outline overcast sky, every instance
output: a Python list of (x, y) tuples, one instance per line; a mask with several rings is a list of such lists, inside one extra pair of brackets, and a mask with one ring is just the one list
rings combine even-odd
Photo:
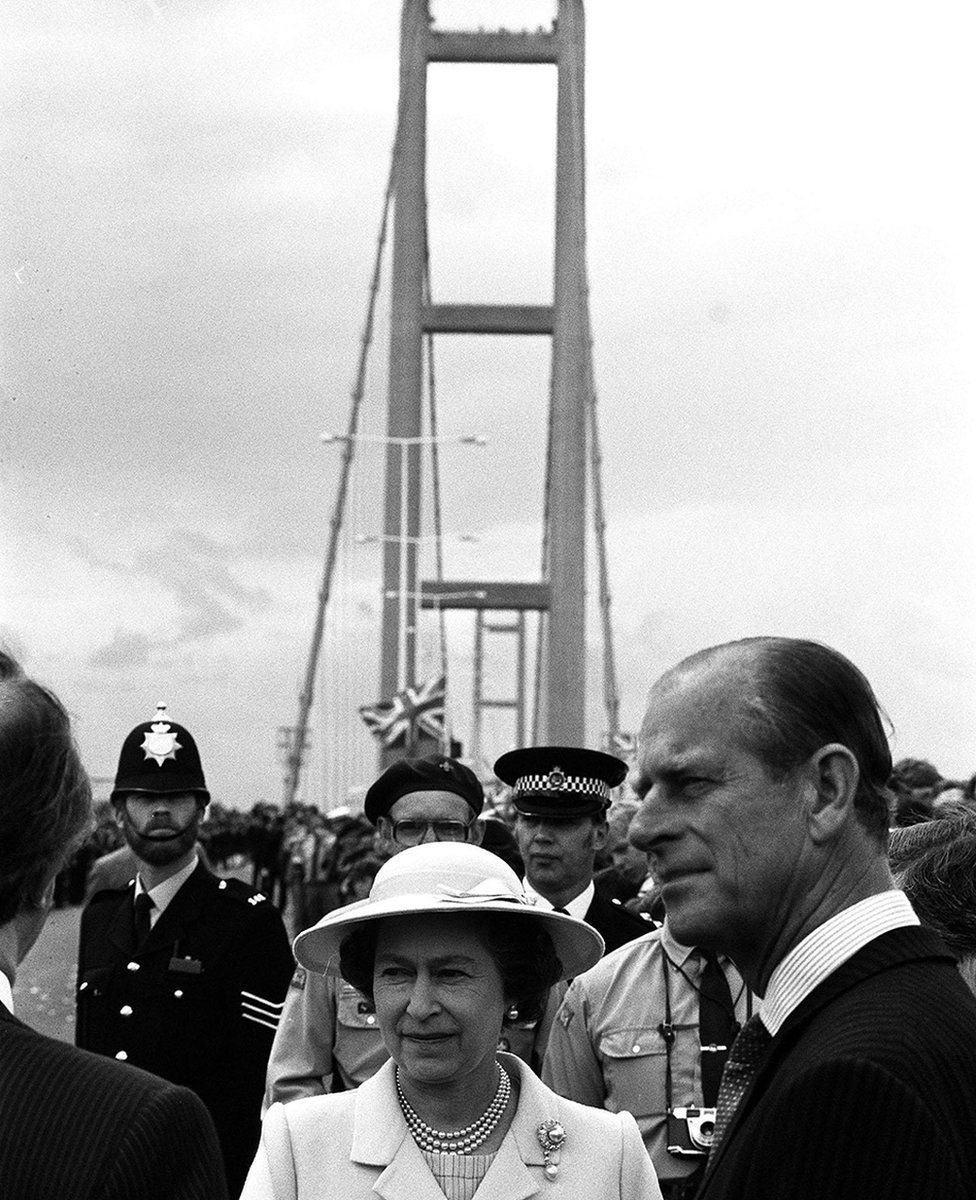
[[(3, 638), (72, 708), (89, 770), (110, 776), (124, 735), (163, 699), (199, 740), (215, 798), (244, 806), (281, 793), (275, 729), (294, 720), (340, 459), (317, 435), (345, 426), (394, 126), (400, 5), (394, 0), (16, 0), (4, 6), (2, 50), (4, 156), (2, 244)], [(950, 777), (976, 771), (973, 504), (974, 273), (971, 46), (968, 5), (834, 2), (667, 5), (650, 0), (591, 0), (587, 14), (588, 253), (623, 727), (636, 727), (649, 683), (680, 657), (713, 642), (764, 632), (812, 637), (834, 644), (865, 669), (892, 720), (895, 754), (929, 757)], [(546, 302), (551, 298), (554, 69), (439, 65), (429, 70), (430, 223), (435, 299)], [(448, 578), (538, 578), (548, 345), (543, 340), (454, 338), (437, 341), (439, 417), (443, 432), (487, 432), (487, 448), (442, 448), (446, 529), (481, 539), (445, 545)], [(364, 448), (358, 460), (326, 651), (309, 798), (336, 803), (369, 778), (375, 753), (354, 709), (377, 698), (379, 555), (353, 538), (377, 532), (381, 454)], [(432, 8), (440, 26), (548, 25), (553, 5), (543, 0), (442, 0)], [(470, 618), (451, 620), (452, 722), (470, 740)], [(364, 417), (367, 431), (385, 425), (387, 297), (383, 292)], [(601, 740), (599, 646), (593, 625), (589, 744)], [(499, 724), (481, 750), (489, 760), (508, 748), (512, 733)], [(425, 626), (421, 670), (437, 670), (436, 640)], [(491, 664), (496, 694), (512, 690), (502, 662)]]

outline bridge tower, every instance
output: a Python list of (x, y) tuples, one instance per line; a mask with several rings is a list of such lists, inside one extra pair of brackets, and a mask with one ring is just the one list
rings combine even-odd
[[(541, 658), (540, 737), (551, 744), (585, 745), (585, 619), (589, 353), (589, 328), (585, 267), (584, 151), (584, 0), (559, 0), (553, 28), (532, 32), (439, 30), (433, 27), (428, 0), (404, 0), (401, 19), (399, 120), (395, 173), (383, 562), (383, 613), (379, 693), (386, 698), (416, 681), (418, 607), (473, 607), (469, 599), (453, 604), (449, 595), (484, 596), (474, 607), (544, 612), (545, 639)], [(552, 387), (549, 399), (545, 578), (527, 589), (520, 585), (454, 581), (439, 588), (418, 581), (418, 552), (421, 523), (423, 344), (427, 334), (532, 334), (552, 339)], [(426, 213), (426, 84), (428, 63), (551, 64), (557, 69), (555, 236), (552, 302), (546, 305), (431, 303), (425, 297)]]

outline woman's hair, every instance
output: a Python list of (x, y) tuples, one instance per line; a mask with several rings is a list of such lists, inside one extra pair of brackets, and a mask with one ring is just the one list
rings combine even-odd
[[(551, 938), (533, 919), (498, 913), (443, 913), (445, 920), (462, 919), (470, 924), (481, 937), (500, 974), (506, 1000), (517, 1009), (517, 1017), (511, 1018), (521, 1023), (540, 1019), (544, 1010), (548, 989), (562, 977), (562, 964), (555, 951)], [(342, 941), (340, 947), (340, 972), (343, 978), (372, 1000), (373, 996), (373, 976), (380, 921), (373, 921), (353, 930)]]

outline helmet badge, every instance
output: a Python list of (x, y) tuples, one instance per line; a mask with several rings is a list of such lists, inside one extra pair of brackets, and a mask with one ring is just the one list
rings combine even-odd
[[(161, 720), (151, 723), (150, 730), (146, 732), (140, 748), (144, 751), (146, 759), (154, 759), (160, 768), (166, 760), (176, 759), (176, 751), (183, 747), (177, 740), (177, 735), (169, 724)], [(157, 705), (156, 714), (157, 718), (164, 716), (166, 708), (165, 704), (161, 703)]]
[(566, 783), (566, 776), (562, 770), (557, 766), (549, 772), (546, 781), (547, 786), (549, 790), (558, 791), (562, 789)]

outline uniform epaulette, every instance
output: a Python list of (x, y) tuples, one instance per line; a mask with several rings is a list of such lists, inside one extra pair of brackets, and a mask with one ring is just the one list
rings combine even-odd
[(268, 897), (242, 881), (232, 878), (218, 880), (217, 889), (227, 898), (246, 904), (252, 908), (270, 904)]

